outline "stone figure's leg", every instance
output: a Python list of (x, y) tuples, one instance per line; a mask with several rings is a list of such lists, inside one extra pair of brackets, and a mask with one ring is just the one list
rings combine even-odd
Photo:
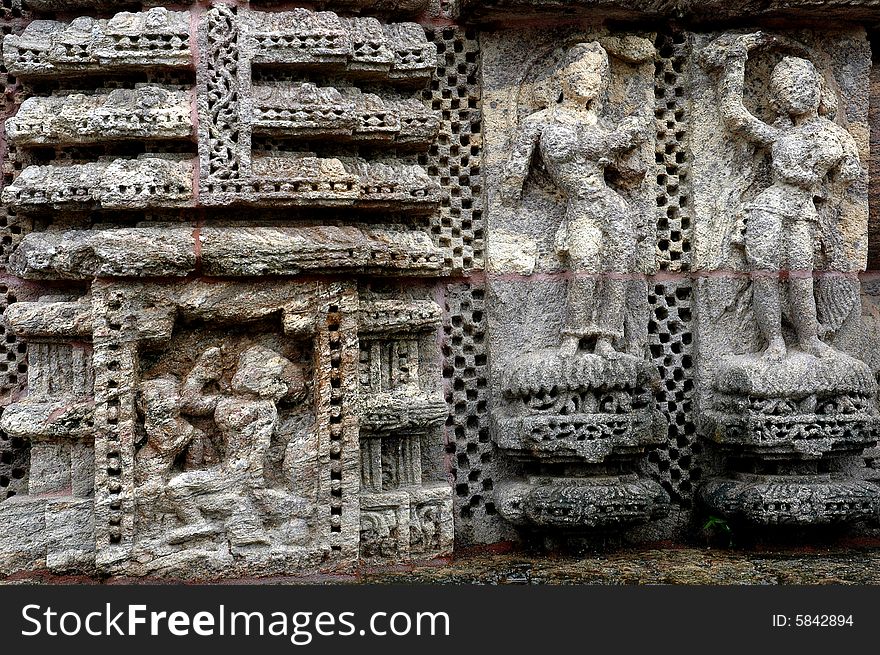
[(563, 333), (562, 354), (573, 355), (578, 349), (581, 338), (594, 334), (596, 330), (593, 320), (597, 283), (597, 274), (572, 271), (572, 276), (568, 283), (567, 306), (567, 318)]
[(572, 276), (568, 286), (567, 303), (567, 316), (563, 331), (562, 352), (566, 355), (573, 355), (578, 349), (580, 341), (583, 337), (594, 336), (599, 332), (594, 320), (597, 302), (596, 293), (602, 234), (596, 222), (581, 209), (570, 205), (567, 217), (569, 221), (569, 259)]
[(764, 357), (777, 361), (785, 356), (786, 348), (782, 333), (782, 323), (780, 289), (780, 279), (782, 240), (782, 219), (778, 214), (753, 208), (748, 214), (745, 240), (746, 244), (746, 253), (752, 272), (753, 302), (756, 319), (759, 329), (767, 344)]
[(789, 223), (786, 241), (789, 271), (788, 290), (792, 311), (792, 319), (801, 349), (818, 357), (830, 351), (830, 347), (818, 338), (818, 325), (813, 276), (814, 258), (815, 223), (808, 220), (794, 220)]
[(624, 335), (624, 322), (626, 298), (633, 266), (636, 244), (634, 231), (623, 211), (611, 208), (605, 218), (607, 229), (603, 231), (602, 255), (603, 279), (603, 294), (596, 308), (598, 333), (599, 337), (596, 346), (596, 354), (608, 357), (619, 356), (613, 345), (615, 341), (622, 342)]
[(261, 515), (247, 490), (243, 490), (232, 499), (232, 512), (226, 523), (227, 536), (233, 545), (240, 546), (269, 543)]
[(166, 487), (166, 495), (173, 510), (184, 524), (181, 528), (172, 531), (168, 536), (168, 543), (180, 543), (197, 536), (204, 536), (218, 532), (219, 528), (211, 524), (202, 514), (201, 506), (206, 496), (209, 500), (211, 495), (224, 491), (226, 486), (224, 477), (219, 471), (213, 470), (185, 472), (171, 479)]

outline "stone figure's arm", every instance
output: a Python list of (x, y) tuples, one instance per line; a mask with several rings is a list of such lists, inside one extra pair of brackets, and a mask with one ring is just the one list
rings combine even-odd
[(647, 140), (649, 132), (649, 123), (650, 117), (635, 115), (622, 120), (618, 126), (609, 134), (609, 155), (613, 158), (622, 154)]
[(219, 381), (222, 373), (221, 366), (221, 350), (215, 347), (207, 350), (202, 354), (196, 364), (187, 376), (181, 386), (181, 409), (186, 413), (198, 416), (205, 416), (213, 413), (221, 396), (214, 394), (204, 394), (204, 388), (207, 383)]
[(506, 203), (517, 202), (521, 195), (523, 185), (528, 174), (530, 162), (535, 148), (541, 134), (541, 125), (537, 114), (527, 117), (518, 130), (513, 145), (511, 154), (506, 165), (502, 181), (502, 198)]
[(846, 182), (853, 182), (862, 178), (867, 173), (861, 163), (857, 145), (851, 134), (840, 126), (836, 126), (839, 131), (844, 152), (843, 156), (837, 166), (837, 174), (839, 179)]
[(715, 40), (700, 53), (700, 62), (715, 78), (719, 109), (725, 127), (732, 133), (762, 145), (769, 145), (777, 138), (778, 130), (750, 113), (743, 103), (745, 80), (745, 69), (749, 51), (756, 46), (772, 42), (774, 38), (761, 32), (743, 35), (725, 35)]
[(173, 432), (173, 438), (166, 440), (156, 439), (151, 435), (155, 447), (165, 456), (177, 456), (191, 443), (196, 435), (202, 432), (183, 419), (179, 417), (175, 422), (177, 427)]

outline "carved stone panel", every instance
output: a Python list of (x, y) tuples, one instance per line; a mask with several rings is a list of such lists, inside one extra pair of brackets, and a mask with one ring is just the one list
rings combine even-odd
[(642, 36), (571, 30), (560, 32), (522, 31), (501, 34), (484, 42), (484, 96), (487, 140), (486, 161), (489, 190), (488, 279), (491, 302), (492, 430), (495, 442), (522, 472), (504, 483), (497, 495), (499, 513), (515, 525), (572, 530), (608, 529), (663, 516), (669, 498), (656, 482), (638, 476), (638, 461), (645, 448), (662, 441), (652, 398), (657, 379), (647, 355), (647, 274), (654, 270), (655, 231), (652, 190), (645, 174), (653, 159), (653, 44)]
[(0, 10), (2, 34), (0, 162), (0, 576), (19, 571), (200, 579), (349, 572), (439, 557), (479, 544), (605, 545), (650, 540), (692, 541), (708, 517), (736, 524), (743, 535), (828, 527), (857, 530), (880, 521), (880, 284), (870, 268), (878, 230), (869, 229), (870, 161), (877, 161), (878, 78), (871, 28), (880, 16), (877, 0), (727, 2), (686, 0), (374, 0), (163, 2), (159, 0), (15, 0)]
[(694, 262), (701, 276), (697, 285), (699, 401), (702, 433), (715, 444), (727, 476), (706, 483), (701, 495), (709, 507), (728, 518), (762, 524), (824, 524), (862, 520), (880, 508), (877, 490), (859, 482), (862, 450), (876, 443), (878, 434), (877, 385), (873, 373), (862, 360), (862, 312), (858, 275), (865, 268), (867, 243), (868, 75), (870, 55), (863, 31), (816, 34), (809, 32), (778, 34), (762, 31), (697, 35), (694, 42), (692, 142), (702, 144), (693, 162)]
[[(28, 219), (35, 228), (10, 240), (5, 272), (35, 286), (4, 314), (5, 328), (29, 341), (27, 393), (5, 398), (0, 431), (22, 454), (21, 483), (0, 505), (0, 570), (42, 569), (121, 575), (201, 578), (354, 570), (362, 558), (376, 564), (449, 554), (453, 541), (452, 493), (442, 455), (443, 426), (448, 412), (441, 388), (441, 306), (432, 279), (450, 272), (453, 256), (429, 229), (442, 198), (439, 181), (418, 162), (438, 139), (442, 120), (420, 97), (437, 70), (436, 47), (419, 24), (386, 22), (387, 14), (410, 14), (419, 7), (386, 2), (380, 19), (304, 9), (286, 11), (225, 4), (172, 11), (161, 7), (103, 17), (33, 21), (4, 40), (4, 63), (29, 86), (30, 95), (5, 122), (7, 143), (16, 150), (0, 199), (6, 212)], [(399, 549), (372, 548), (367, 524), (378, 508), (393, 508)], [(399, 276), (411, 281), (373, 291), (374, 280)], [(82, 1), (104, 12), (110, 6)]]

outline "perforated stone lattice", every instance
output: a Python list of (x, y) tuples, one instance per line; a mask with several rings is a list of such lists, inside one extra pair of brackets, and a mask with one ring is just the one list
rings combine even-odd
[[(24, 442), (18, 439), (11, 439), (0, 430), (0, 499), (12, 496), (25, 491), (27, 484), (27, 473), (29, 466), (29, 450)], [(26, 382), (27, 374), (27, 349), (25, 343), (17, 339), (15, 335), (8, 332), (0, 320), (0, 336), (3, 340), (0, 344), (0, 399), (8, 397), (22, 388)], [(7, 307), (18, 299), (17, 290), (5, 284), (0, 284), (0, 316)]]
[[(5, 120), (16, 113), (18, 107), (26, 96), (26, 91), (15, 76), (9, 74), (4, 64), (0, 60), (0, 84), (2, 88), (0, 99), (0, 151), (0, 162), (2, 166), (0, 173), (0, 189), (6, 186), (23, 167), (20, 156), (5, 140)], [(18, 244), (24, 234), (30, 231), (31, 221), (17, 216), (13, 210), (0, 205), (0, 269), (4, 270), (10, 254)], [(27, 22), (27, 12), (22, 11), (20, 0), (4, 0), (2, 14), (0, 18), (0, 39), (9, 34), (20, 34)]]
[(29, 18), (29, 11), (21, 0), (2, 0), (2, 7), (0, 7), (0, 20), (5, 21), (25, 20)]
[[(26, 444), (18, 439), (12, 439), (0, 430), (0, 500), (26, 491), (29, 465), (29, 450)], [(0, 320), (0, 399), (6, 398), (24, 388), (27, 377), (27, 345), (9, 332)], [(0, 172), (0, 190), (10, 182), (16, 169), (14, 153), (8, 153), (3, 125), (6, 118), (14, 114), (23, 98), (21, 86), (16, 78), (8, 73), (4, 65), (0, 61), (0, 83), (2, 90), (0, 101), (0, 158), (2, 165)], [(9, 255), (27, 231), (30, 222), (21, 220), (10, 210), (0, 206), (0, 271), (5, 270)], [(0, 38), (8, 34), (20, 34), (29, 19), (28, 12), (22, 6), (21, 0), (3, 0), (0, 10)], [(17, 290), (5, 284), (0, 284), (0, 315), (4, 312), (7, 306), (18, 299)]]
[(438, 63), (437, 73), (423, 96), (433, 110), (441, 113), (441, 126), (439, 136), (426, 155), (420, 156), (419, 161), (431, 176), (438, 180), (444, 192), (444, 197), (438, 214), (432, 219), (431, 232), (437, 245), (445, 250), (445, 265), (456, 272), (482, 268), (484, 230), (481, 197), (482, 192), (481, 155), (481, 125), (479, 79), (479, 47), (475, 31), (454, 27), (426, 28), (428, 39), (436, 43)]
[(656, 283), (648, 296), (651, 313), (649, 321), (649, 345), (652, 357), (661, 376), (660, 388), (656, 395), (657, 407), (666, 419), (668, 430), (665, 445), (649, 453), (649, 463), (657, 479), (675, 499), (688, 503), (701, 474), (697, 460), (701, 449), (692, 416), (693, 378), (693, 337), (690, 327), (692, 317), (691, 302), (692, 289), (689, 281)]
[(687, 127), (687, 103), (684, 74), (687, 69), (689, 50), (686, 34), (680, 32), (659, 33), (655, 41), (658, 57), (655, 64), (655, 85), (657, 212), (657, 265), (660, 270), (683, 274), (679, 280), (655, 283), (649, 295), (649, 348), (661, 377), (660, 389), (657, 394), (657, 407), (666, 420), (668, 431), (665, 445), (649, 453), (649, 464), (656, 478), (676, 500), (688, 504), (701, 473), (696, 461), (700, 448), (692, 415), (693, 375), (693, 336), (691, 330), (692, 281), (686, 276), (690, 267), (691, 215), (686, 147)]
[(503, 522), (496, 513), (494, 502), (494, 487), (498, 478), (496, 469), (495, 450), (489, 431), (487, 338), (484, 289), (480, 286), (464, 283), (448, 285), (446, 294), (443, 349), (443, 372), (446, 400), (450, 410), (446, 425), (447, 442), (446, 451), (451, 460), (455, 484), (455, 531), (456, 544), (489, 543), (500, 539)]
[(690, 199), (687, 192), (688, 184), (688, 167), (685, 148), (687, 99), (685, 93), (684, 74), (689, 48), (684, 32), (658, 34), (655, 44), (658, 54), (655, 66), (655, 114), (657, 125), (656, 156), (657, 196), (657, 261), (660, 269), (670, 271), (688, 271), (690, 267), (690, 234), (691, 228)]

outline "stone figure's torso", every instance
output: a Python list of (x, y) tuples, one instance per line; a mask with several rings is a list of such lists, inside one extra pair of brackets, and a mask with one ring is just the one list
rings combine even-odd
[(227, 467), (235, 467), (235, 461), (247, 461), (252, 455), (252, 451), (268, 447), (278, 416), (277, 409), (272, 401), (234, 398), (222, 399), (218, 404), (215, 416), (216, 425), (226, 440), (226, 455), (225, 460)]
[(774, 184), (759, 195), (752, 204), (753, 208), (772, 212), (794, 220), (818, 220), (813, 198), (817, 189), (801, 181), (812, 174), (820, 181), (839, 163), (845, 153), (840, 134), (833, 123), (824, 118), (817, 117), (801, 125), (785, 128), (773, 144), (771, 150)]
[(558, 114), (548, 117), (552, 120), (543, 127), (539, 146), (543, 160), (553, 181), (568, 198), (572, 198), (586, 195), (590, 196), (607, 189), (603, 175), (603, 165), (599, 163), (608, 150), (607, 131), (598, 124), (591, 125), (560, 120), (561, 116)]

